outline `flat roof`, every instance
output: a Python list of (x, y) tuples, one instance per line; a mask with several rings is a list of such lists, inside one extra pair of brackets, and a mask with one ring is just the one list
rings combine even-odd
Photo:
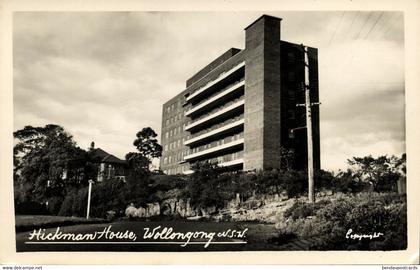
[(275, 19), (281, 21), (282, 19), (283, 18), (279, 18), (277, 17), (264, 14), (258, 18), (253, 22), (245, 28), (243, 29), (245, 30), (252, 26), (254, 24), (258, 21), (262, 19), (263, 18), (268, 18)]

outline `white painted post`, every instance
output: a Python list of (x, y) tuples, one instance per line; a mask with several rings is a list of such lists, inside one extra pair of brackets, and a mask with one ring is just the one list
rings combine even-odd
[(93, 181), (91, 180), (89, 180), (88, 196), (87, 206), (87, 210), (86, 219), (89, 219), (90, 209), (90, 207), (91, 193)]

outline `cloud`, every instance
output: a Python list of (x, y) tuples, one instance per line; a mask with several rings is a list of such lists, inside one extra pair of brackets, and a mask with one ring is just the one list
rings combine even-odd
[(402, 48), (392, 41), (374, 40), (355, 40), (338, 44), (325, 51), (321, 51), (319, 56), (322, 62), (320, 66), (320, 97), (322, 102), (321, 109), (321, 143), (324, 163), (333, 169), (344, 168), (346, 159), (356, 155), (360, 156), (370, 154), (402, 154), (405, 150), (405, 125), (404, 106), (405, 102), (404, 79), (404, 56)]

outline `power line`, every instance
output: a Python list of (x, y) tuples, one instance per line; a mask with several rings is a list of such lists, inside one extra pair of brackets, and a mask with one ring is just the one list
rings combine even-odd
[(335, 36), (337, 31), (341, 24), (345, 13), (345, 11), (343, 11), (341, 16), (340, 19), (339, 23), (337, 24), (334, 32), (328, 44), (329, 45), (330, 45)]
[(364, 39), (366, 39), (369, 35), (373, 29), (374, 29), (378, 22), (381, 18), (383, 16), (384, 12), (382, 11), (380, 15), (378, 17), (375, 22), (366, 35)]
[(370, 18), (372, 14), (372, 12), (369, 12), (369, 14), (367, 18), (361, 28), (358, 34), (357, 35), (356, 39), (359, 39), (361, 33), (366, 24)]

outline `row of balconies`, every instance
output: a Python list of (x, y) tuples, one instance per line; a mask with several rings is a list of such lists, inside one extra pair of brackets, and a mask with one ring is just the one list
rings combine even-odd
[(211, 163), (216, 163), (216, 161), (218, 165), (222, 164), (226, 164), (226, 163), (241, 159), (243, 159), (243, 157), (244, 153), (242, 149), (241, 151), (227, 154), (212, 158), (207, 160), (207, 161)]
[[(191, 162), (208, 159), (211, 163), (217, 161), (220, 167), (237, 165), (243, 163), (243, 129), (244, 121), (243, 117), (244, 103), (244, 92), (245, 82), (243, 77), (239, 80), (235, 79), (244, 74), (238, 72), (242, 71), (246, 62), (242, 62), (229, 70), (220, 74), (217, 78), (194, 92), (186, 98), (186, 102), (197, 102), (203, 96), (208, 96), (216, 90), (217, 93), (204, 100), (197, 103), (185, 112), (185, 116), (192, 117), (194, 121), (186, 125), (184, 130), (192, 132), (198, 130), (193, 137), (185, 141), (184, 145), (191, 147), (188, 155), (184, 156), (184, 162)], [(231, 136), (230, 136), (203, 145), (204, 141), (214, 139), (221, 136), (225, 133), (241, 131)], [(229, 81), (236, 80), (235, 82), (225, 86), (228, 81), (223, 81), (228, 78)], [(197, 117), (193, 117), (207, 110), (210, 112)], [(183, 172), (187, 174), (194, 172), (191, 170), (187, 170)], [(241, 95), (233, 100), (227, 101), (238, 95)], [(237, 152), (225, 154), (229, 151), (236, 151)], [(224, 88), (218, 91), (217, 87)], [(193, 146), (198, 144), (202, 145), (195, 147)], [(231, 118), (223, 120), (230, 116)]]
[(217, 94), (209, 98), (204, 100), (197, 104), (194, 104), (194, 106), (185, 112), (185, 116), (192, 116), (199, 113), (209, 109), (220, 104), (231, 96), (240, 93), (242, 90), (242, 94), (243, 94), (245, 82), (243, 77), (242, 79), (231, 84), (222, 90)]
[(223, 117), (226, 114), (234, 112), (239, 110), (243, 110), (244, 104), (244, 97), (242, 94), (242, 96), (235, 99), (231, 101), (220, 107), (218, 107), (214, 109), (208, 113), (203, 115), (196, 119), (185, 127), (186, 132), (187, 131), (192, 131), (190, 130), (198, 128), (201, 126), (208, 125), (210, 121), (215, 121), (219, 118)]
[(243, 114), (242, 114), (232, 118), (230, 118), (220, 123), (211, 126), (210, 128), (204, 129), (194, 134), (194, 136), (184, 142), (184, 145), (188, 146), (202, 142), (203, 140), (207, 140), (223, 134), (234, 130), (244, 125), (244, 121)]
[[(218, 167), (228, 167), (238, 165), (240, 165), (244, 163), (243, 156), (243, 151), (233, 153), (206, 160), (207, 161), (211, 163), (215, 163), (217, 162)], [(193, 170), (189, 169), (182, 172), (185, 174), (189, 174), (193, 173)]]
[(245, 62), (240, 63), (229, 70), (222, 73), (215, 79), (206, 84), (190, 94), (186, 99), (187, 102), (190, 102), (196, 98), (200, 95), (212, 88), (213, 86), (217, 86), (217, 84), (232, 75), (239, 71), (243, 68), (245, 67)]
[(219, 140), (213, 142), (190, 149), (190, 154), (184, 157), (184, 161), (190, 161), (199, 159), (209, 155), (215, 155), (217, 154), (239, 146), (243, 146), (244, 141), (243, 136), (243, 132), (230, 136), (229, 136)]

